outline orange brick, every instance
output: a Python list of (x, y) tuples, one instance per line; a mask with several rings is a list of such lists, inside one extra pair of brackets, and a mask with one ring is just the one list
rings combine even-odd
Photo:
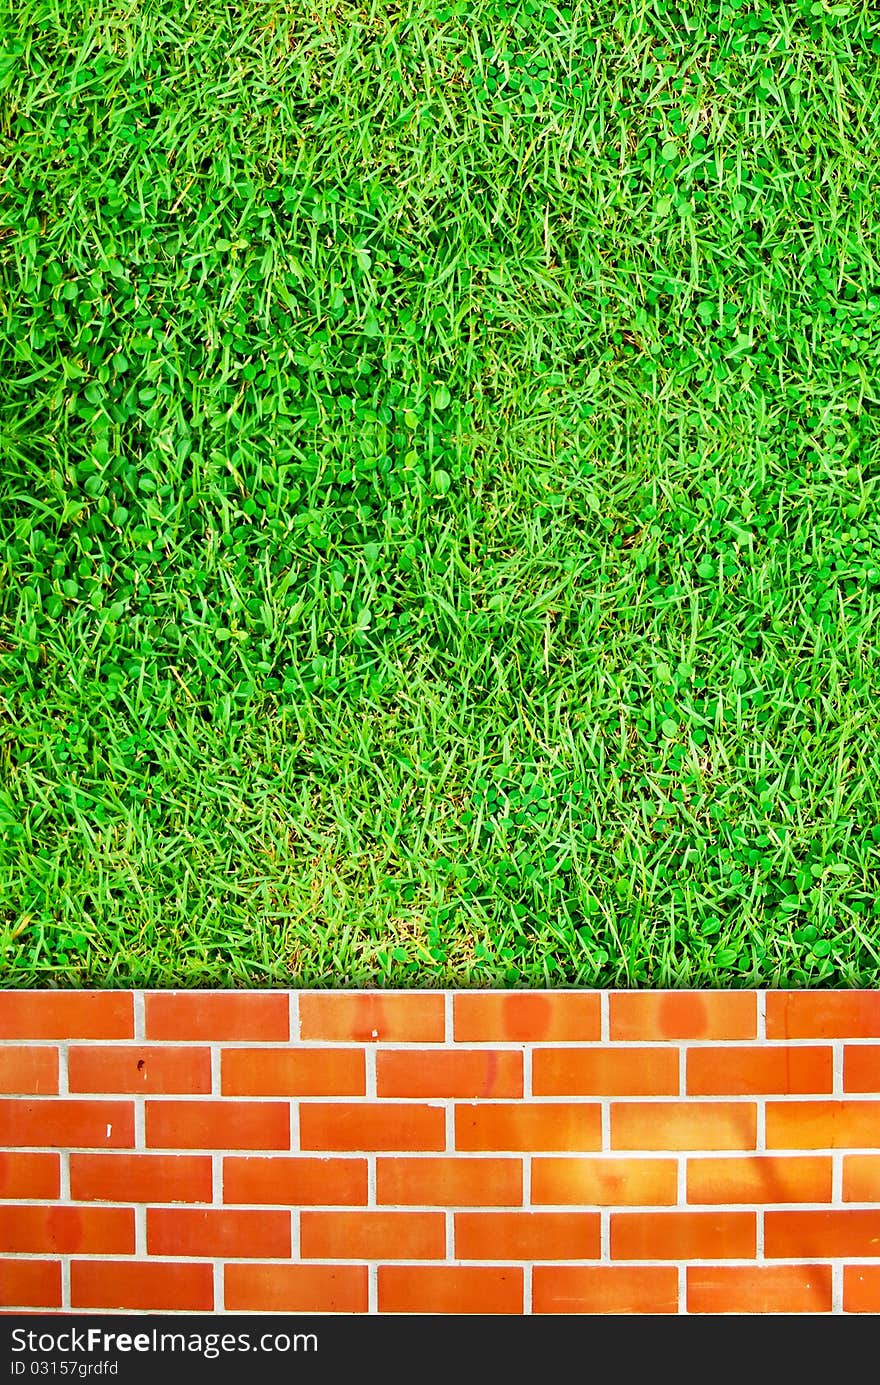
[(0, 1308), (60, 1308), (62, 1301), (61, 1265), (59, 1261), (43, 1260), (0, 1259)]
[(153, 1148), (182, 1149), (290, 1149), (290, 1113), (287, 1103), (275, 1102), (147, 1100), (146, 1105), (145, 1130), (147, 1146)]
[(847, 1313), (880, 1313), (880, 1265), (870, 1266), (844, 1266), (843, 1285), (843, 1311)]
[(755, 1038), (757, 1034), (757, 998), (753, 992), (622, 992), (609, 995), (611, 1041), (621, 1040), (654, 1042), (662, 1040), (738, 1040)]
[(236, 1263), (225, 1266), (225, 1304), (227, 1311), (290, 1313), (364, 1313), (368, 1311), (368, 1271), (366, 1266), (344, 1265), (293, 1265)]
[(300, 1145), (303, 1150), (323, 1151), (405, 1151), (410, 1150), (439, 1151), (445, 1147), (445, 1114), (442, 1108), (422, 1105), (323, 1103), (303, 1103), (300, 1109)]
[(830, 1201), (832, 1193), (832, 1163), (830, 1157), (749, 1156), (741, 1158), (690, 1158), (687, 1167), (687, 1199), (690, 1203), (720, 1205), (742, 1203), (762, 1204)]
[(211, 1062), (209, 1049), (192, 1047), (116, 1045), (111, 1047), (95, 1046), (71, 1046), (68, 1056), (68, 1078), (70, 1092), (101, 1092), (169, 1094), (209, 1094), (211, 1090)]
[(833, 1056), (830, 1047), (762, 1047), (693, 1048), (687, 1054), (686, 1090), (689, 1094), (699, 1096), (722, 1095), (807, 1094), (831, 1093), (833, 1085)]
[(149, 1255), (180, 1257), (250, 1258), (255, 1255), (270, 1258), (288, 1258), (291, 1253), (290, 1213), (281, 1210), (166, 1208), (149, 1208), (147, 1212), (147, 1251)]
[(367, 1164), (366, 1159), (274, 1157), (230, 1157), (225, 1158), (223, 1166), (223, 1198), (226, 1203), (288, 1205), (292, 1206), (315, 1205), (367, 1205)]
[(787, 1265), (783, 1266), (747, 1266), (689, 1267), (687, 1271), (687, 1306), (689, 1312), (717, 1314), (829, 1313), (832, 1306), (832, 1288), (831, 1267), (826, 1265)]
[(768, 1148), (808, 1149), (880, 1147), (880, 1101), (852, 1100), (768, 1102), (766, 1116), (766, 1142)]
[(535, 1158), (531, 1167), (531, 1201), (535, 1204), (602, 1206), (615, 1205), (673, 1205), (677, 1200), (677, 1164), (671, 1159), (588, 1158)]
[(58, 1053), (56, 1048), (25, 1046), (0, 1047), (0, 1093), (12, 1095), (53, 1095), (58, 1093)]
[(471, 1158), (456, 1156), (452, 1157), (382, 1158), (377, 1159), (377, 1200), (382, 1204), (449, 1207), (462, 1206), (521, 1206), (523, 1186), (522, 1162), (518, 1159)]
[(131, 992), (92, 991), (7, 991), (0, 993), (0, 1039), (132, 1039), (134, 1032), (133, 996)]
[(221, 1087), (224, 1095), (241, 1096), (356, 1096), (365, 1094), (365, 1057), (362, 1049), (227, 1049), (221, 1055)]
[(29, 1100), (22, 1098), (0, 1099), (0, 1129), (3, 1141), (8, 1146), (36, 1146), (125, 1148), (134, 1145), (134, 1125), (133, 1106), (132, 1102), (53, 1098)]
[(678, 1050), (670, 1048), (617, 1048), (603, 1047), (596, 1049), (538, 1049), (534, 1052), (532, 1087), (534, 1094), (540, 1096), (588, 1095), (601, 1096), (653, 1095), (677, 1095), (679, 1091), (679, 1065)]
[(455, 1255), (458, 1260), (558, 1260), (595, 1259), (600, 1255), (600, 1218), (598, 1213), (589, 1213), (520, 1211), (516, 1212), (460, 1212), (455, 1214)]
[(847, 1045), (844, 1050), (844, 1064), (843, 1071), (845, 1091), (859, 1093), (880, 1093), (880, 1045)]
[(434, 994), (372, 992), (352, 994), (327, 992), (301, 994), (299, 1001), (301, 1039), (308, 1040), (355, 1042), (393, 1042), (416, 1043), (443, 1042), (445, 1035), (445, 1003), (442, 995)]
[(523, 1314), (523, 1270), (517, 1267), (435, 1266), (380, 1266), (378, 1272), (378, 1312), (383, 1313), (441, 1314)]
[(534, 1151), (539, 1152), (593, 1151), (601, 1149), (601, 1111), (598, 1104), (558, 1104), (544, 1103), (533, 1105), (513, 1102), (472, 1106), (456, 1106), (455, 1111), (455, 1135), (456, 1149), (464, 1151)]
[(540, 1314), (653, 1314), (676, 1313), (678, 1309), (678, 1272), (676, 1268), (663, 1266), (577, 1266), (536, 1266), (533, 1272), (533, 1312)]
[(845, 1156), (843, 1162), (843, 1200), (850, 1202), (880, 1202), (880, 1155), (853, 1155)]
[(75, 1260), (71, 1264), (71, 1308), (76, 1309), (113, 1309), (142, 1310), (156, 1312), (180, 1310), (195, 1312), (214, 1310), (213, 1270), (209, 1264)]
[(756, 1142), (756, 1106), (749, 1102), (700, 1102), (689, 1100), (678, 1102), (635, 1103), (614, 1103), (611, 1108), (611, 1144), (613, 1149), (628, 1150), (741, 1150), (754, 1149)]
[(134, 1154), (70, 1154), (70, 1196), (77, 1201), (95, 1201), (145, 1203), (208, 1202), (212, 1201), (212, 1172), (210, 1155), (159, 1155), (139, 1152)]
[(767, 994), (766, 1031), (768, 1039), (853, 1038), (880, 1038), (880, 991), (832, 991), (824, 990), (819, 992), (771, 992)]
[(632, 1260), (673, 1260), (753, 1258), (756, 1252), (756, 1221), (753, 1213), (739, 1212), (669, 1212), (611, 1213), (611, 1254), (613, 1259)]
[(853, 1210), (804, 1210), (766, 1211), (765, 1216), (765, 1256), (777, 1258), (793, 1258), (876, 1257), (880, 1251), (880, 1210)]
[(596, 1042), (601, 1036), (600, 996), (595, 993), (565, 993), (518, 992), (485, 994), (457, 994), (453, 1000), (454, 1036), (456, 1042), (502, 1041), (521, 1042)]
[(29, 1200), (58, 1198), (60, 1194), (60, 1160), (58, 1154), (22, 1152), (16, 1151), (7, 1153), (0, 1151), (0, 1198)]
[(280, 993), (190, 992), (158, 992), (145, 996), (145, 1030), (148, 1039), (163, 1041), (195, 1040), (200, 1041), (222, 1040), (228, 1042), (269, 1042), (290, 1040), (288, 996)]
[(445, 1218), (442, 1213), (382, 1211), (332, 1212), (303, 1211), (301, 1215), (300, 1244), (302, 1258), (331, 1259), (381, 1259), (386, 1260), (443, 1259), (445, 1254)]
[(5, 1251), (41, 1254), (132, 1254), (134, 1250), (134, 1211), (130, 1208), (102, 1208), (62, 1206), (10, 1205), (0, 1207), (0, 1243)]
[(523, 1073), (522, 1054), (518, 1052), (477, 1050), (437, 1051), (402, 1050), (380, 1052), (377, 1056), (377, 1090), (380, 1097), (429, 1097), (488, 1098), (523, 1097)]

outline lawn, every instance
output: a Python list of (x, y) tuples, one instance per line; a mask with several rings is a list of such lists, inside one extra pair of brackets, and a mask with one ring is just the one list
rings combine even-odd
[(876, 986), (880, 980), (880, 371), (880, 12), (869, 3), (463, 2), (0, 0), (0, 286), (0, 950), (3, 985)]

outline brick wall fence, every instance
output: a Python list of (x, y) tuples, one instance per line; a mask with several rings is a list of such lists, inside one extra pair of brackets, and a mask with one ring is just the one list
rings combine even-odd
[(4, 991), (0, 1001), (0, 1305), (37, 1310), (568, 1313), (880, 1312), (880, 992), (26, 992)]

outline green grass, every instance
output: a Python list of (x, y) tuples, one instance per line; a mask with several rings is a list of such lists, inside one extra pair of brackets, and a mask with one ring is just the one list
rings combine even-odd
[(2, 0), (2, 339), (0, 345), (0, 946), (3, 985), (323, 985), (876, 986), (880, 980), (880, 381), (880, 14), (871, 3), (497, 3), (154, 0)]

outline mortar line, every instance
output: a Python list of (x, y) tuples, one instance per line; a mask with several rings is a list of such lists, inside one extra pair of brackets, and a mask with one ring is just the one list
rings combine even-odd
[(609, 993), (604, 990), (600, 992), (600, 1043), (607, 1044), (610, 1040), (610, 1006)]
[(290, 1042), (296, 1044), (300, 1043), (301, 1033), (301, 1027), (299, 1007), (299, 994), (296, 990), (291, 990), (288, 997), (289, 1003), (289, 1026)]
[(145, 999), (143, 990), (134, 990), (133, 995), (134, 1025), (134, 1038), (136, 1041), (143, 1042), (145, 1035)]
[(454, 1016), (453, 991), (444, 991), (444, 1042), (448, 1047), (454, 1043)]

